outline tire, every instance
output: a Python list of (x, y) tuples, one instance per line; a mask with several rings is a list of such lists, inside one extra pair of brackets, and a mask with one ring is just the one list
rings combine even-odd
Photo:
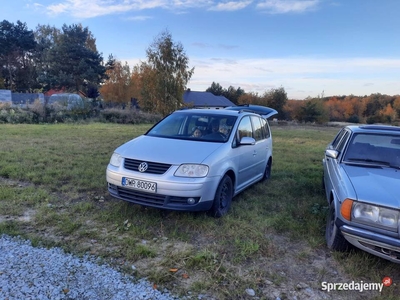
[(270, 158), (267, 163), (262, 179), (262, 181), (268, 181), (271, 177), (272, 161), (272, 159)]
[(222, 217), (222, 216), (226, 215), (230, 208), (232, 200), (233, 194), (233, 184), (231, 178), (227, 175), (225, 175), (222, 179), (217, 189), (213, 203), (213, 205), (210, 210), (210, 213), (213, 217), (218, 218)]
[(325, 236), (328, 248), (332, 250), (337, 251), (344, 252), (349, 250), (350, 246), (350, 245), (341, 233), (339, 229), (335, 224), (336, 216), (334, 201), (331, 201), (330, 206), (329, 204), (329, 209), (326, 226), (326, 231)]

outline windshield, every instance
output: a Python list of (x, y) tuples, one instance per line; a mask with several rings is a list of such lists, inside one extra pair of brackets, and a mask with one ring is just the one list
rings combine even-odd
[(229, 138), (234, 124), (238, 116), (233, 116), (217, 114), (192, 112), (194, 113), (174, 113), (168, 116), (147, 132), (147, 136), (153, 136), (165, 138), (170, 138), (208, 142), (226, 142)]
[(344, 158), (344, 162), (382, 166), (387, 166), (399, 168), (400, 166), (400, 135), (372, 134), (355, 134), (349, 144)]

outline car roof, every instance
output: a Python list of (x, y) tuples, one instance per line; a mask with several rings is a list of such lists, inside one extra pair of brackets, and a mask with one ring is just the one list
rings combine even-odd
[(350, 125), (346, 127), (348, 128), (355, 133), (393, 133), (400, 134), (400, 127), (396, 126), (386, 125)]
[(229, 111), (222, 109), (218, 109), (210, 108), (212, 109), (202, 108), (191, 108), (189, 109), (177, 110), (172, 113), (187, 114), (191, 113), (189, 114), (195, 113), (209, 115), (237, 115), (237, 112)]
[(240, 105), (238, 106), (232, 106), (224, 108), (189, 108), (181, 110), (178, 110), (174, 112), (184, 113), (191, 112), (195, 111), (204, 114), (208, 114), (227, 115), (231, 115), (233, 116), (246, 113), (251, 114), (261, 115), (262, 117), (267, 118), (278, 113), (276, 110), (268, 107), (256, 105)]

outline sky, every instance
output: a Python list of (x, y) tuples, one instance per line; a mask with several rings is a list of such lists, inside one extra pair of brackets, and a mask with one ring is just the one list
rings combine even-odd
[(400, 1), (396, 0), (10, 0), (0, 0), (0, 21), (5, 20), (14, 23), (20, 21), (27, 24), (28, 29), (35, 30), (38, 25), (49, 25), (61, 29), (63, 25), (81, 24), (91, 31), (96, 40), (97, 48), (106, 62), (111, 53), (117, 60), (133, 66), (146, 59), (146, 50), (161, 33), (168, 30), (174, 42), (182, 45), (189, 60), (189, 67), (195, 69), (187, 87), (194, 91), (205, 91), (214, 81), (226, 89), (230, 86), (261, 95), (269, 90), (283, 87), (289, 99), (305, 99), (309, 97), (320, 97), (350, 95), (361, 96), (377, 93), (392, 95), (400, 95)]

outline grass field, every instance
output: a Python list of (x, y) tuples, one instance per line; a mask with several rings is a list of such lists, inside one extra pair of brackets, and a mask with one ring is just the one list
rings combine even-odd
[[(168, 212), (132, 205), (109, 197), (106, 190), (105, 170), (113, 150), (121, 144), (145, 132), (149, 125), (122, 125), (93, 123), (88, 124), (24, 125), (0, 125), (0, 234), (21, 235), (31, 240), (35, 245), (58, 246), (76, 254), (90, 253), (101, 257), (128, 273), (147, 278), (158, 286), (167, 288), (180, 295), (202, 294), (219, 299), (246, 299), (244, 292), (248, 287), (254, 290), (260, 299), (268, 299), (278, 291), (281, 298), (286, 299), (283, 290), (295, 289), (299, 281), (306, 281), (311, 288), (320, 288), (322, 281), (336, 280), (347, 281), (381, 282), (383, 277), (390, 276), (395, 283), (384, 290), (382, 295), (359, 293), (359, 299), (399, 299), (400, 266), (359, 251), (348, 253), (332, 253), (326, 249), (324, 238), (326, 204), (321, 182), (323, 150), (339, 129), (330, 127), (301, 127), (273, 126), (274, 158), (271, 181), (260, 183), (245, 191), (235, 198), (229, 214), (221, 219), (210, 218), (204, 213), (186, 213)], [(321, 265), (315, 267), (315, 262), (322, 260)]]

